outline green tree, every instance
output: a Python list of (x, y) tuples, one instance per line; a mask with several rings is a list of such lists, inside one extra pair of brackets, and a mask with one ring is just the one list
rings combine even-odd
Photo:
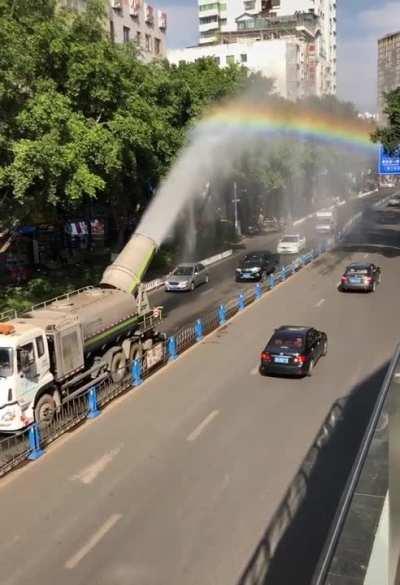
[(400, 86), (398, 88), (385, 94), (386, 106), (384, 112), (388, 118), (388, 126), (383, 128), (378, 128), (372, 136), (373, 142), (381, 142), (389, 152), (392, 152), (398, 148), (400, 144)]

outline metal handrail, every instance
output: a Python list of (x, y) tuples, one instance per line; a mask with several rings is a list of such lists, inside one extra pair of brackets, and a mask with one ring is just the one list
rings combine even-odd
[(57, 301), (68, 299), (73, 296), (77, 295), (83, 292), (95, 289), (91, 284), (87, 286), (83, 287), (56, 297), (41, 302), (31, 306), (31, 311), (40, 309), (45, 308), (50, 304)]
[(367, 428), (364, 435), (361, 445), (342, 496), (327, 539), (312, 580), (312, 585), (324, 585), (326, 581), (327, 575), (332, 562), (339, 539), (350, 508), (353, 497), (371, 444), (392, 382), (393, 376), (400, 359), (400, 343), (397, 347), (386, 375)]
[(13, 309), (10, 309), (1, 313), (0, 314), (0, 322), (2, 322), (9, 321), (9, 320), (17, 318), (17, 311)]

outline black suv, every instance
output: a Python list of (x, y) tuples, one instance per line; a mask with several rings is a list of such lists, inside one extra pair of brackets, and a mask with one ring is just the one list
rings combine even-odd
[(255, 252), (246, 256), (245, 257), (241, 264), (236, 270), (236, 282), (262, 280), (263, 276), (273, 273), (276, 268), (277, 262), (272, 255), (264, 252)]
[(305, 326), (282, 326), (274, 331), (274, 333), (261, 354), (260, 372), (262, 375), (269, 374), (276, 374), (302, 376), (311, 376), (315, 365), (319, 359), (327, 354), (328, 346), (327, 334), (314, 328)]

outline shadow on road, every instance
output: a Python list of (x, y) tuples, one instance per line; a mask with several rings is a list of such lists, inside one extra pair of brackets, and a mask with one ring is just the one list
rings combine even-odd
[(353, 389), (347, 399), (343, 398), (334, 404), (304, 462), (250, 560), (237, 585), (310, 585), (315, 567), (321, 553), (343, 491), (368, 423), (388, 366), (388, 362)]

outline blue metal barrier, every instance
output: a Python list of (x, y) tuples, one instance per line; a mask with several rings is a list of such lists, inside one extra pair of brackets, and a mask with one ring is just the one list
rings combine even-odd
[(275, 278), (274, 274), (270, 274), (269, 277), (269, 286), (271, 289), (274, 288), (275, 284)]
[(197, 319), (194, 329), (195, 333), (196, 341), (198, 342), (202, 340), (203, 338), (203, 325), (201, 320), (199, 319)]
[(137, 359), (136, 359), (132, 362), (131, 369), (131, 376), (132, 382), (135, 387), (140, 385), (143, 383), (142, 372), (142, 365), (141, 360)]
[(256, 284), (255, 297), (257, 300), (261, 298), (262, 294), (262, 288), (261, 283), (258, 283)]
[(89, 390), (88, 397), (88, 413), (87, 417), (88, 419), (92, 419), (96, 418), (100, 415), (100, 411), (98, 407), (97, 396), (97, 387), (95, 386)]
[(178, 356), (177, 351), (176, 339), (173, 336), (169, 338), (168, 343), (168, 348), (167, 346), (169, 361), (171, 361), (176, 360)]
[(243, 292), (241, 292), (238, 299), (238, 306), (239, 310), (243, 310), (245, 307), (245, 297)]
[(218, 315), (219, 325), (221, 325), (225, 324), (226, 320), (226, 311), (225, 306), (221, 304), (218, 309)]
[(44, 453), (44, 449), (41, 449), (41, 442), (39, 428), (35, 422), (29, 429), (28, 434), (29, 445), (31, 450), (28, 456), (28, 460), (35, 460), (41, 457)]

